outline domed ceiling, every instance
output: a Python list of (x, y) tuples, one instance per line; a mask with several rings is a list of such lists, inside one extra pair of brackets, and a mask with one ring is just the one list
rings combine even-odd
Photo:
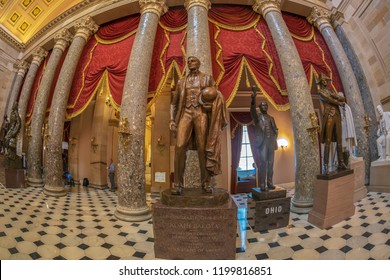
[(84, 0), (0, 0), (0, 29), (6, 33), (22, 45), (26, 44), (32, 36), (50, 22), (60, 15), (65, 11), (83, 1)]

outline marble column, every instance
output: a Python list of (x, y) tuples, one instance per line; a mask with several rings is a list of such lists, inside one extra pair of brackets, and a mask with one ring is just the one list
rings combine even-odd
[[(211, 53), (210, 46), (209, 28), (208, 21), (208, 11), (211, 6), (210, 0), (186, 0), (184, 5), (187, 10), (188, 14), (186, 53), (187, 53), (187, 57), (192, 56), (198, 57), (201, 63), (200, 67), (200, 71), (212, 75)], [(192, 188), (201, 188), (201, 178), (199, 164), (198, 154), (196, 150), (188, 150), (186, 158), (186, 166), (184, 175), (185, 183), (185, 187)]]
[(26, 61), (22, 61), (18, 60), (14, 65), (14, 67), (17, 71), (16, 76), (13, 87), (12, 88), (9, 94), (10, 94), (10, 98), (8, 104), (7, 113), (8, 119), (9, 119), (12, 109), (12, 107), (14, 103), (17, 99), (19, 93), (23, 84), (23, 80), (26, 73), (30, 65)]
[(45, 58), (49, 54), (43, 47), (39, 47), (34, 50), (32, 55), (33, 59), (24, 82), (19, 100), (19, 105), (18, 110), (22, 121), (21, 123), (21, 127), (20, 131), (18, 135), (17, 144), (17, 153), (20, 157), (22, 154), (22, 148), (24, 133), (24, 126), (27, 107), (31, 92), (35, 79), (38, 69), (41, 64)]
[(329, 12), (321, 8), (314, 6), (308, 20), (310, 23), (315, 24), (322, 34), (331, 53), (339, 73), (343, 85), (345, 97), (350, 105), (354, 121), (357, 139), (357, 156), (365, 158), (366, 182), (368, 184), (369, 173), (370, 167), (368, 143), (368, 138), (364, 128), (365, 124), (365, 112), (359, 87), (351, 65), (337, 36), (329, 20)]
[(28, 168), (27, 171), (27, 184), (30, 186), (41, 187), (43, 186), (42, 173), (42, 157), (43, 139), (42, 130), (44, 123), (46, 112), (47, 104), (56, 70), (58, 66), (63, 53), (71, 41), (72, 37), (68, 30), (64, 29), (54, 35), (55, 44), (45, 69), (38, 91), (32, 116), (31, 127), (31, 135), (29, 139), (27, 157)]
[(145, 136), (146, 105), (148, 90), (149, 79), (154, 42), (157, 28), (160, 16), (168, 10), (164, 0), (140, 0), (141, 12), (141, 16), (127, 69), (122, 100), (120, 125), (118, 131), (119, 136), (118, 169), (118, 204), (116, 208), (115, 215), (118, 219), (128, 221), (143, 221), (151, 218), (151, 213), (146, 203), (144, 150)]
[(286, 84), (288, 94), (293, 125), (294, 137), (295, 163), (295, 193), (291, 203), (291, 211), (298, 213), (309, 213), (313, 204), (313, 191), (316, 178), (315, 176), (320, 173), (319, 164), (319, 152), (317, 138), (317, 124), (309, 87), (302, 63), (290, 33), (282, 17), (280, 6), (280, 0), (257, 0), (253, 8), (257, 12), (261, 13), (265, 19), (270, 30), (281, 64)]
[(64, 187), (63, 176), (62, 148), (63, 130), (65, 120), (66, 108), (74, 76), (79, 59), (86, 43), (89, 39), (99, 28), (90, 16), (88, 16), (75, 22), (75, 33), (74, 38), (69, 48), (58, 78), (54, 93), (48, 124), (48, 130), (45, 136), (47, 142), (46, 149), (46, 159), (44, 165), (44, 169), (46, 174), (45, 179), (44, 194), (51, 196), (62, 196), (66, 195), (66, 191)]
[(212, 75), (211, 53), (210, 44), (209, 30), (208, 19), (208, 11), (211, 6), (210, 0), (186, 0), (184, 5), (187, 10), (188, 14), (187, 34), (186, 51), (187, 57), (194, 56), (200, 59), (201, 65), (199, 70), (205, 73)]

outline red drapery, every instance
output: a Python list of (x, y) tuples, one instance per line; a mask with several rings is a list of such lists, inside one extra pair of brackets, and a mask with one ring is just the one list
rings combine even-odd
[(171, 9), (165, 14), (161, 18), (157, 29), (152, 60), (152, 65), (150, 75), (149, 92), (155, 93), (152, 102), (149, 102), (149, 107), (156, 100), (161, 92), (169, 77), (172, 78), (172, 82), (171, 87), (174, 87), (173, 80), (173, 71), (175, 71), (179, 77), (179, 78), (183, 76), (185, 72), (186, 63), (184, 59), (185, 55), (186, 41), (187, 13), (185, 9), (178, 8), (176, 9)]
[(107, 92), (107, 96), (110, 100), (112, 105), (118, 109), (121, 103), (123, 88), (129, 59), (139, 21), (139, 14), (124, 18), (119, 19), (102, 26), (96, 34), (86, 45), (80, 60), (78, 64), (71, 91), (68, 101), (67, 114), (68, 118), (74, 117), (82, 112), (93, 98), (96, 92), (103, 86)]
[[(209, 24), (213, 74), (228, 106), (236, 94), (241, 77), (245, 78), (249, 90), (249, 77), (254, 80), (258, 87), (271, 104), (278, 110), (285, 110), (289, 108), (287, 92), (282, 70), (275, 47), (268, 26), (262, 17), (247, 6), (231, 5), (216, 5), (209, 10)], [(68, 103), (67, 114), (68, 118), (76, 116), (84, 110), (92, 99), (97, 91), (102, 86), (111, 102), (118, 111), (120, 107), (126, 70), (139, 20), (139, 15), (133, 15), (107, 24), (101, 27), (98, 32), (86, 45), (77, 69)], [(187, 12), (182, 8), (170, 9), (161, 19), (157, 29), (150, 74), (149, 94), (154, 98), (148, 102), (149, 107), (159, 95), (169, 78), (173, 78), (175, 73), (181, 78), (185, 72)], [(313, 76), (324, 73), (333, 78), (333, 85), (336, 90), (342, 91), (342, 86), (335, 65), (328, 49), (320, 33), (311, 26), (305, 18), (283, 12), (283, 17), (289, 29), (297, 48), (303, 64), (308, 81), (311, 85)]]
[[(241, 77), (250, 75), (270, 103), (278, 110), (285, 110), (289, 108), (287, 92), (282, 70), (269, 29), (265, 21), (249, 7), (242, 6), (219, 5), (221, 6), (213, 6), (209, 13), (211, 45), (213, 60), (213, 74), (216, 79), (220, 89), (229, 105), (235, 96)], [(290, 31), (302, 60), (307, 78), (311, 87), (313, 75), (317, 75), (321, 72), (333, 77), (332, 85), (337, 91), (342, 91), (342, 86), (332, 58), (320, 33), (309, 24), (305, 18), (287, 13), (283, 13), (283, 17)], [(248, 79), (247, 83), (248, 91), (250, 87)]]

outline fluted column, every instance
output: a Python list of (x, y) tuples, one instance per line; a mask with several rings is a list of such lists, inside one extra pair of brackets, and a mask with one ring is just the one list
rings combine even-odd
[(24, 82), (19, 100), (19, 105), (18, 109), (21, 120), (21, 127), (20, 131), (18, 135), (17, 146), (17, 153), (20, 157), (22, 153), (22, 148), (24, 133), (24, 127), (26, 112), (27, 107), (31, 92), (37, 72), (39, 67), (45, 58), (49, 54), (43, 47), (39, 47), (34, 50), (33, 55), (33, 59)]
[(301, 60), (289, 31), (282, 17), (280, 6), (280, 0), (257, 0), (252, 9), (262, 14), (266, 21), (274, 41), (281, 64), (286, 84), (288, 94), (293, 125), (294, 137), (295, 163), (295, 193), (291, 203), (291, 211), (298, 213), (308, 213), (312, 207), (313, 201), (313, 192), (316, 175), (320, 173), (319, 166), (319, 154), (317, 138), (317, 125), (309, 87)]
[(23, 79), (29, 67), (29, 63), (25, 62), (27, 61), (22, 61), (18, 60), (14, 65), (14, 67), (17, 71), (16, 76), (13, 87), (12, 88), (10, 94), (9, 103), (8, 101), (7, 116), (9, 117), (11, 113), (13, 104), (17, 99), (18, 93), (19, 93), (23, 83)]
[(28, 166), (27, 175), (28, 173), (27, 182), (29, 186), (43, 187), (42, 172), (42, 137), (43, 139), (42, 128), (44, 125), (44, 121), (46, 113), (47, 104), (56, 70), (58, 66), (63, 53), (71, 41), (72, 37), (68, 30), (64, 29), (54, 35), (55, 44), (49, 59), (39, 87), (33, 111), (31, 125), (31, 135), (29, 139), (27, 158)]
[(345, 53), (343, 48), (329, 20), (329, 12), (321, 8), (313, 7), (311, 14), (308, 18), (308, 21), (317, 26), (323, 36), (335, 62), (337, 68), (342, 82), (345, 93), (344, 93), (348, 103), (351, 104), (351, 109), (354, 121), (357, 139), (357, 156), (365, 158), (366, 182), (368, 184), (369, 173), (370, 167), (368, 143), (368, 138), (364, 128), (365, 124), (365, 112), (358, 84), (352, 68), (347, 56)]
[(168, 10), (164, 0), (140, 0), (141, 12), (141, 17), (129, 60), (125, 82), (121, 108), (121, 117), (120, 126), (118, 130), (119, 135), (118, 170), (118, 204), (116, 208), (115, 215), (118, 219), (129, 221), (142, 221), (150, 218), (151, 214), (146, 204), (144, 151), (145, 133), (146, 105), (148, 89), (150, 68), (156, 31), (160, 16)]
[(89, 15), (81, 20), (76, 21), (75, 26), (76, 33), (68, 51), (59, 75), (55, 89), (48, 124), (48, 130), (47, 135), (45, 135), (47, 143), (46, 158), (44, 165), (44, 169), (46, 174), (45, 179), (44, 194), (51, 196), (62, 196), (66, 195), (66, 191), (64, 187), (63, 176), (62, 147), (63, 129), (65, 120), (66, 108), (72, 83), (78, 62), (84, 47), (89, 38), (97, 31), (99, 27)]

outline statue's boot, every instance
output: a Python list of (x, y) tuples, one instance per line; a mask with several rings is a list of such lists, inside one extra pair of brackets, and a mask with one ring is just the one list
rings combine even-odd
[(339, 161), (338, 166), (338, 170), (344, 170), (348, 169), (348, 168), (344, 162), (343, 157), (342, 146), (343, 145), (339, 144), (337, 146), (337, 150), (338, 160), (339, 158), (338, 163)]
[(329, 161), (330, 145), (331, 144), (325, 144), (324, 150), (323, 163), (324, 161), (323, 170), (323, 174), (328, 175), (329, 175), (329, 167), (328, 165)]
[(181, 195), (183, 193), (183, 189), (184, 189), (181, 185), (177, 185), (175, 184), (171, 189), (171, 194), (174, 195)]
[(329, 175), (329, 168), (328, 164), (324, 164), (323, 167), (323, 174), (328, 175)]

